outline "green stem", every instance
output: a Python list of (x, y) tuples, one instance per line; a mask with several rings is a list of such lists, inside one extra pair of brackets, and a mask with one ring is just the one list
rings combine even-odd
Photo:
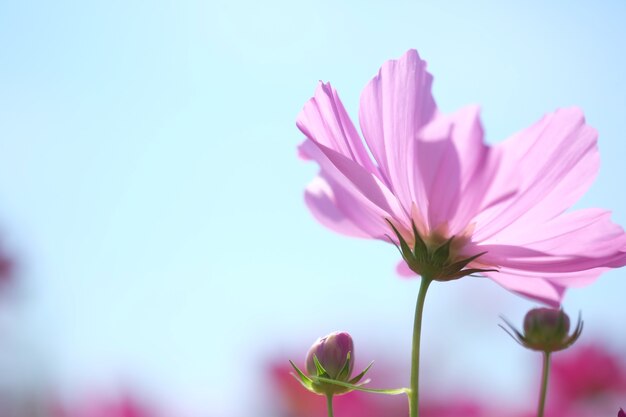
[(334, 417), (333, 410), (333, 394), (328, 394), (327, 397), (327, 403), (328, 417)]
[(427, 290), (432, 280), (423, 276), (421, 282), (416, 305), (413, 332), (412, 349), (411, 370), (409, 400), (409, 405), (410, 417), (419, 417), (419, 371), (420, 349), (420, 340), (422, 320), (424, 304)]
[(537, 417), (544, 417), (544, 412), (547, 390), (548, 381), (550, 365), (550, 352), (543, 352), (543, 362), (542, 379), (540, 391), (539, 403)]

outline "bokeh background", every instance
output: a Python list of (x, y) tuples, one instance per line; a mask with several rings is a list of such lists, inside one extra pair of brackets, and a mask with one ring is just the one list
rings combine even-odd
[[(0, 1), (0, 233), (2, 253), (15, 264), (0, 301), (0, 389), (13, 399), (38, 395), (68, 402), (102, 393), (131, 392), (176, 415), (236, 417), (271, 414), (277, 400), (268, 369), (290, 358), (301, 362), (311, 341), (337, 328), (353, 333), (358, 359), (391, 365), (400, 383), (406, 383), (413, 310), (418, 283), (395, 277), (396, 250), (385, 243), (347, 239), (318, 226), (306, 210), (301, 193), (318, 169), (296, 158), (296, 146), (302, 139), (294, 119), (321, 79), (334, 83), (351, 115), (357, 115), (359, 92), (385, 60), (398, 57), (411, 47), (419, 50), (435, 76), (434, 93), (440, 107), (449, 112), (467, 104), (480, 103), (488, 142), (497, 142), (558, 107), (579, 105), (600, 135), (602, 167), (596, 183), (578, 206), (612, 208), (614, 222), (626, 225), (625, 167), (626, 143), (626, 2), (588, 2), (408, 1), (402, 2), (129, 0), (85, 1), (4, 1)], [(537, 357), (519, 348), (497, 326), (500, 313), (519, 323), (532, 302), (513, 296), (485, 279), (469, 279), (432, 286), (427, 302), (424, 347), (426, 390), (458, 391), (499, 402), (521, 403), (535, 396)], [(626, 271), (610, 271), (589, 288), (570, 290), (563, 306), (574, 316), (581, 310), (585, 320), (584, 342), (600, 341), (619, 356), (626, 352)]]

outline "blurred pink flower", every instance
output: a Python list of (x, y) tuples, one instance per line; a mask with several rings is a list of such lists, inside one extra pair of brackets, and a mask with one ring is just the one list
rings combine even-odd
[[(426, 64), (414, 49), (398, 59), (386, 62), (361, 94), (359, 118), (364, 144), (332, 85), (320, 83), (313, 98), (307, 102), (297, 119), (297, 127), (308, 137), (299, 148), (302, 157), (315, 160), (321, 167), (319, 176), (306, 188), (305, 200), (316, 219), (336, 232), (356, 237), (388, 240), (391, 230), (387, 220), (391, 221), (411, 246), (415, 241), (411, 222), (431, 250), (453, 236), (450, 262), (487, 252), (466, 267), (499, 270), (483, 273), (508, 290), (552, 304), (559, 304), (566, 288), (590, 283), (608, 268), (626, 265), (626, 236), (621, 228), (610, 221), (610, 212), (599, 209), (587, 209), (564, 213), (590, 188), (599, 168), (596, 131), (586, 124), (582, 112), (576, 108), (561, 109), (547, 115), (530, 127), (493, 146), (485, 145), (478, 107), (466, 107), (452, 114), (439, 113), (431, 93), (432, 76), (426, 71)], [(409, 275), (413, 274), (403, 262), (398, 272)]]
[(582, 345), (554, 356), (551, 371), (550, 386), (548, 390), (550, 409), (560, 411), (547, 414), (557, 417), (561, 415), (587, 415), (592, 416), (607, 415), (619, 407), (626, 397), (626, 364), (623, 357), (619, 357), (599, 344), (592, 345)]

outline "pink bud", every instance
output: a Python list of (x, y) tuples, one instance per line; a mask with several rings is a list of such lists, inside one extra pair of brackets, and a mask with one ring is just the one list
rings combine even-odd
[(317, 339), (308, 352), (306, 356), (306, 368), (309, 375), (319, 376), (317, 370), (314, 360), (314, 356), (316, 357), (331, 379), (337, 379), (342, 369), (348, 360), (348, 373), (342, 376), (341, 380), (348, 381), (353, 370), (354, 356), (354, 348), (351, 336), (346, 332), (334, 332), (324, 337)]

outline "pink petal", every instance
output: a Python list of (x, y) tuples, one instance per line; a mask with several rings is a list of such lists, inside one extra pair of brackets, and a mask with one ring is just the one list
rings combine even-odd
[(325, 226), (338, 233), (354, 237), (372, 237), (360, 228), (337, 206), (337, 202), (335, 197), (335, 193), (325, 179), (317, 176), (307, 187), (305, 193), (305, 201), (315, 219)]
[(328, 83), (324, 84), (320, 82), (313, 96), (305, 105), (297, 118), (296, 125), (308, 138), (333, 150), (357, 163), (370, 172), (377, 172), (365, 147), (346, 111), (335, 89)]
[[(316, 218), (324, 224), (335, 223), (334, 229), (353, 236), (360, 235), (352, 226), (375, 238), (385, 239), (384, 235), (390, 231), (385, 219), (394, 219), (407, 225), (407, 217), (403, 212), (396, 199), (375, 174), (370, 173), (350, 159), (320, 144), (307, 140), (301, 145), (304, 153), (316, 161), (321, 167), (321, 179), (325, 184), (326, 190), (320, 187), (320, 181), (309, 190), (307, 202), (314, 212)], [(338, 224), (342, 222), (344, 217), (350, 223)], [(335, 210), (329, 209), (329, 204), (335, 205)]]
[(415, 139), (419, 131), (435, 114), (436, 106), (431, 93), (432, 76), (426, 70), (426, 62), (422, 61), (415, 50), (410, 50), (398, 60), (387, 61), (381, 68), (377, 76), (368, 83), (361, 96), (359, 112), (359, 120), (363, 134), (384, 178), (407, 212), (410, 212), (411, 204), (415, 200), (414, 189), (410, 175), (414, 168), (413, 148)]
[(498, 272), (487, 272), (483, 274), (488, 277), (506, 289), (526, 297), (554, 306), (559, 306), (565, 292), (565, 286), (552, 283), (548, 280), (540, 278), (529, 277), (525, 274), (519, 276), (514, 270), (502, 269)]
[(413, 278), (418, 276), (415, 272), (408, 267), (407, 263), (403, 260), (402, 260), (397, 264), (396, 269), (397, 274), (401, 276), (402, 277), (409, 278)]
[(618, 267), (626, 265), (626, 235), (621, 227), (611, 222), (609, 212), (598, 209), (586, 209), (564, 214), (546, 223), (524, 231), (513, 236), (507, 233), (501, 238), (497, 236), (477, 246), (479, 250), (489, 252), (480, 258), (482, 262), (523, 270), (541, 273), (568, 273), (602, 267)]
[(489, 149), (483, 142), (483, 131), (477, 106), (465, 108), (451, 115), (438, 115), (421, 131), (416, 144), (415, 164), (416, 168), (414, 184), (422, 184), (416, 188), (423, 190), (426, 198), (420, 204), (427, 213), (429, 227), (432, 231), (443, 224), (447, 225), (449, 234), (454, 235), (463, 231), (478, 211), (485, 196), (485, 191), (492, 180), (498, 166), (490, 157)]
[[(597, 150), (597, 135), (594, 129), (585, 124), (584, 117), (580, 109), (573, 108), (559, 110), (546, 116), (532, 127), (518, 133), (495, 147), (494, 151), (501, 159), (500, 169), (492, 187), (492, 194), (485, 204), (493, 206), (483, 211), (475, 220), (477, 224), (475, 241), (483, 241), (501, 232), (511, 236), (530, 227), (534, 227), (560, 214), (573, 205), (591, 185), (599, 168), (599, 156)], [(510, 186), (515, 183), (517, 191), (514, 197), (506, 199), (498, 204), (494, 204), (498, 191)]]

